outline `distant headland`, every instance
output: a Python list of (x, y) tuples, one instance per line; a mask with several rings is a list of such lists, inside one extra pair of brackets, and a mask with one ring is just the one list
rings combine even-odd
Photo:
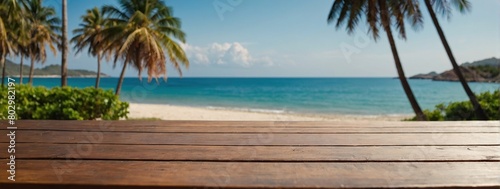
[[(61, 70), (61, 66), (59, 65), (48, 65), (41, 68), (35, 68), (34, 77), (39, 78), (60, 78)], [(77, 69), (68, 69), (68, 77), (96, 77), (97, 73), (97, 72), (87, 70)], [(20, 65), (13, 62), (7, 59), (5, 63), (6, 67), (6, 75), (8, 76), (19, 77), (20, 69)], [(31, 66), (25, 65), (30, 63), (26, 62), (23, 66), (23, 77), (24, 77), (28, 78), (29, 76), (30, 67)], [(101, 77), (109, 77), (109, 75), (101, 73)]]
[[(481, 82), (500, 83), (500, 60), (494, 57), (492, 58), (486, 59), (469, 63), (470, 62), (465, 63), (460, 66), (462, 71), (467, 81), (472, 82)], [(411, 79), (431, 79), (435, 81), (458, 81), (458, 78), (453, 70), (449, 70), (439, 74), (435, 72), (431, 72), (426, 74), (417, 74), (409, 78)]]

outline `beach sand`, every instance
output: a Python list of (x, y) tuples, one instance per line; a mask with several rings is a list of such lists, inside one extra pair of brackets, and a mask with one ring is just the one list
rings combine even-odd
[(254, 112), (239, 110), (217, 109), (204, 108), (180, 106), (155, 104), (130, 104), (129, 112), (130, 110), (129, 118), (133, 119), (150, 118), (158, 118), (164, 120), (204, 120), (237, 121), (336, 121), (359, 120), (390, 121), (400, 121), (411, 116), (412, 115), (403, 116), (373, 115), (375, 116), (355, 115), (345, 115), (339, 114), (331, 115), (327, 114), (323, 115), (311, 114), (304, 114), (261, 112)]

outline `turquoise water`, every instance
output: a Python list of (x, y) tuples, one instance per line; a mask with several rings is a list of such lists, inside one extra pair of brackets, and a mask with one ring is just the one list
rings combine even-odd
[[(136, 78), (126, 78), (123, 85), (121, 98), (132, 103), (165, 104), (215, 108), (222, 108), (281, 113), (284, 112), (305, 113), (338, 114), (381, 115), (411, 114), (412, 110), (401, 86), (399, 80), (388, 78), (180, 78), (170, 78), (166, 83), (162, 81), (158, 84), (154, 81), (148, 84), (146, 80), (140, 81)], [(410, 84), (420, 104), (424, 109), (433, 108), (436, 104), (453, 101), (468, 100), (459, 82), (442, 82), (426, 80), (410, 80)], [(75, 87), (94, 87), (95, 78), (69, 78), (68, 84)], [(486, 83), (471, 83), (470, 87), (476, 92), (492, 91), (500, 88), (500, 84)], [(36, 78), (33, 84), (50, 87), (59, 86), (60, 82), (59, 78)], [(102, 78), (101, 87), (108, 89), (114, 89), (119, 78)]]

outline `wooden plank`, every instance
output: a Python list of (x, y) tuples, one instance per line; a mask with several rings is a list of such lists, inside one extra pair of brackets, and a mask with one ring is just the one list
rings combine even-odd
[[(485, 133), (461, 134), (449, 133), (443, 134), (439, 133), (427, 134), (277, 134), (273, 133), (257, 134), (234, 134), (210, 133), (206, 134), (196, 133), (146, 133), (94, 132), (51, 131), (50, 131), (24, 131), (16, 133), (16, 143), (89, 143), (112, 144), (135, 144), (150, 145), (157, 144), (180, 145), (214, 145), (263, 146), (286, 145), (300, 145), (305, 146), (318, 145), (368, 145), (372, 146), (385, 145), (396, 145), (400, 146), (413, 145), (500, 145), (500, 133)], [(9, 142), (8, 137), (0, 137), (0, 143), (5, 143)], [(0, 130), (0, 135), (4, 136), (9, 132), (5, 130)]]
[[(18, 126), (18, 130), (43, 130), (66, 131), (91, 131), (114, 132), (123, 132), (160, 133), (272, 133), (315, 133), (319, 134), (350, 133), (500, 133), (500, 127), (467, 127), (463, 126), (455, 127), (374, 127), (291, 127), (269, 126), (240, 126), (236, 127), (230, 126), (214, 126), (210, 127), (204, 126), (173, 126), (151, 125), (136, 125), (132, 126), (128, 125), (112, 126), (105, 126), (101, 127), (98, 125), (70, 125), (66, 126), (56, 125), (32, 125), (26, 124), (22, 126)], [(0, 130), (6, 130), (6, 128), (0, 128)]]
[(140, 120), (130, 121), (72, 121), (32, 120), (18, 120), (15, 125), (19, 127), (24, 127), (29, 125), (36, 126), (52, 125), (54, 126), (67, 127), (76, 125), (85, 126), (99, 126), (103, 127), (110, 126), (182, 126), (186, 127), (191, 126), (205, 126), (209, 127), (218, 126), (229, 126), (233, 127), (248, 126), (264, 126), (268, 127), (272, 126), (279, 127), (451, 127), (500, 127), (500, 121), (481, 121), (437, 122), (406, 122), (384, 121), (329, 121), (327, 122), (323, 121), (319, 122), (303, 121), (298, 122), (278, 121), (144, 121)]
[[(500, 146), (389, 146), (381, 147), (377, 146), (371, 147), (314, 147), (292, 146), (189, 146), (167, 145), (155, 145), (151, 146), (143, 145), (68, 144), (48, 144), (22, 143), (16, 145), (18, 159), (75, 159), (128, 160), (195, 161), (288, 161), (297, 161), (301, 162), (308, 161), (335, 161), (339, 162), (362, 161), (392, 161), (396, 162), (411, 161), (500, 161)], [(8, 159), (8, 154), (2, 153), (0, 157)]]
[[(498, 188), (500, 184), (500, 162), (460, 162), (438, 163), (427, 162), (377, 163), (270, 163), (226, 162), (152, 162), (130, 161), (95, 161), (35, 160), (19, 160), (16, 164), (18, 175), (15, 183), (4, 179), (0, 179), (0, 184), (10, 188), (30, 188), (22, 183), (43, 184), (47, 188), (103, 188), (107, 187), (118, 188), (160, 187), (167, 188), (190, 187), (248, 188), (382, 188), (389, 187), (393, 188), (444, 187), (485, 187)], [(7, 171), (0, 171), (0, 178), (7, 178)]]

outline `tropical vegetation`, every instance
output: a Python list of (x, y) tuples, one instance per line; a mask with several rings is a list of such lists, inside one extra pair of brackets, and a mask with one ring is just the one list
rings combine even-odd
[[(476, 120), (484, 120), (476, 114), (473, 104), (469, 101), (461, 101), (459, 102), (451, 102), (446, 104), (444, 103), (436, 105), (434, 110), (424, 110), (424, 112), (430, 121), (453, 121)], [(484, 109), (485, 113), (489, 120), (500, 120), (500, 90), (492, 92), (485, 92), (478, 95), (477, 96), (478, 101)], [(412, 121), (416, 120), (416, 117), (413, 118), (409, 120), (413, 120)]]
[(424, 0), (425, 4), (440, 38), (442, 42), (448, 56), (453, 67), (454, 72), (457, 76), (465, 91), (468, 96), (470, 101), (474, 108), (475, 113), (477, 118), (481, 120), (488, 120), (488, 115), (482, 107), (475, 95), (470, 88), (452, 52), (451, 48), (448, 43), (444, 33), (437, 18), (436, 14), (434, 10), (435, 9), (443, 15), (448, 17), (451, 15), (451, 11), (452, 7), (455, 7), (462, 13), (470, 9), (470, 4), (468, 0), (451, 0), (447, 1), (441, 0)]
[(20, 15), (16, 15), (17, 11), (21, 10), (19, 2), (16, 0), (0, 0), (0, 64), (2, 67), (2, 82), (1, 86), (4, 87), (5, 77), (5, 62), (7, 56), (12, 55), (16, 52), (16, 42), (19, 37), (15, 34), (18, 34), (22, 28), (20, 27), (22, 22), (18, 22), (19, 16)]
[[(362, 0), (358, 1), (342, 0), (335, 0), (328, 17), (328, 23), (336, 23), (336, 27), (340, 29), (344, 24), (349, 35), (353, 33), (361, 19), (365, 19), (374, 40), (377, 40), (380, 26), (386, 32), (391, 48), (400, 80), (404, 90), (416, 115), (416, 120), (427, 120), (429, 115), (428, 112), (424, 113), (418, 104), (406, 79), (392, 34), (391, 28), (394, 27), (399, 34), (401, 38), (406, 39), (405, 30), (405, 18), (413, 28), (417, 28), (421, 27), (423, 19), (419, 4), (420, 2), (416, 0), (403, 1), (395, 0)], [(424, 0), (425, 5), (447, 54), (453, 67), (453, 71), (458, 78), (466, 93), (474, 110), (476, 119), (483, 120), (488, 120), (488, 114), (470, 88), (460, 67), (457, 63), (436, 15), (437, 12), (444, 16), (450, 18), (452, 10), (454, 7), (462, 13), (467, 12), (471, 6), (469, 0)]]
[(72, 31), (75, 35), (71, 40), (72, 43), (74, 43), (74, 48), (76, 51), (76, 53), (80, 53), (82, 51), (86, 48), (88, 49), (88, 54), (93, 56), (97, 58), (97, 74), (95, 88), (99, 88), (100, 79), (101, 71), (101, 61), (103, 56), (104, 50), (104, 42), (103, 37), (102, 30), (106, 28), (108, 21), (103, 17), (102, 12), (99, 8), (96, 7), (87, 11), (82, 17), (83, 22), (79, 25), (80, 27)]
[[(82, 16), (82, 23), (79, 28), (73, 29), (74, 37), (70, 40), (77, 54), (85, 50), (91, 55), (97, 58), (98, 70), (95, 88), (99, 87), (101, 61), (103, 57), (114, 60), (114, 66), (122, 62), (122, 72), (114, 94), (119, 95), (127, 67), (132, 67), (139, 71), (139, 79), (145, 71), (149, 80), (167, 77), (167, 62), (171, 63), (181, 75), (183, 67), (188, 68), (189, 62), (179, 43), (186, 43), (185, 34), (181, 29), (181, 22), (179, 18), (173, 16), (172, 8), (167, 6), (163, 0), (118, 0), (119, 6), (105, 6), (88, 10), (86, 14)], [(62, 20), (57, 15), (54, 7), (43, 6), (43, 0), (0, 0), (0, 61), (5, 77), (5, 68), (4, 64), (6, 56), (19, 56), (23, 65), (24, 56), (31, 60), (31, 67), (28, 81), (32, 85), (36, 62), (45, 63), (48, 49), (56, 55), (57, 51), (61, 51), (62, 55), (61, 66), (61, 86), (66, 86), (68, 73), (67, 64), (68, 41), (67, 36), (67, 0), (62, 0)], [(24, 66), (21, 64), (19, 72), (22, 80)]]
[[(33, 84), (33, 79), (35, 68), (35, 63), (44, 63), (49, 49), (55, 56), (59, 50), (62, 54), (61, 66), (51, 66), (40, 69), (52, 72), (59, 68), (61, 76), (61, 88), (48, 89), (41, 87), (21, 86), (16, 89), (16, 110), (19, 119), (73, 119), (77, 120), (98, 119), (114, 119), (126, 118), (128, 111), (128, 104), (120, 101), (118, 97), (127, 67), (132, 67), (138, 70), (140, 79), (144, 70), (147, 74), (149, 81), (167, 76), (167, 62), (171, 63), (182, 75), (181, 69), (189, 66), (189, 62), (184, 51), (179, 43), (186, 43), (185, 34), (181, 29), (181, 22), (179, 18), (173, 16), (172, 8), (167, 6), (163, 0), (118, 0), (119, 6), (105, 6), (88, 10), (86, 14), (82, 16), (82, 23), (79, 28), (73, 29), (74, 37), (70, 40), (77, 54), (86, 50), (91, 56), (96, 56), (98, 64), (98, 69), (95, 89), (78, 89), (67, 87), (67, 75), (72, 73), (79, 74), (78, 70), (72, 72), (67, 70), (68, 37), (67, 32), (67, 0), (62, 0), (62, 20), (57, 15), (54, 7), (45, 6), (42, 0), (0, 0), (0, 61), (2, 68), (2, 93), (7, 93), (3, 87), (6, 70), (5, 62), (7, 56), (18, 56), (21, 61), (19, 72), (21, 82), (25, 71), (23, 63), (25, 57), (30, 59), (29, 84)], [(103, 57), (114, 60), (115, 67), (121, 61), (123, 68), (115, 93), (99, 89), (99, 85), (101, 61)], [(7, 110), (5, 101), (0, 101), (0, 109)]]
[[(98, 119), (107, 120), (115, 120), (127, 118), (129, 103), (120, 101), (118, 97), (111, 90), (107, 90), (91, 88), (78, 89), (69, 87), (58, 87), (50, 89), (43, 87), (34, 87), (27, 85), (16, 86), (16, 109), (17, 119), (34, 119), (63, 120), (94, 120)], [(5, 99), (0, 102), (0, 119), (7, 119), (7, 110), (9, 105)], [(0, 88), (0, 94), (7, 94), (7, 88)]]
[(122, 60), (122, 69), (116, 91), (116, 95), (119, 95), (125, 74), (128, 65), (138, 70), (140, 79), (143, 70), (147, 72), (149, 82), (153, 78), (157, 79), (162, 76), (166, 78), (167, 71), (166, 62), (169, 61), (177, 70), (182, 75), (181, 67), (189, 67), (189, 62), (184, 51), (177, 41), (185, 43), (185, 34), (181, 29), (181, 22), (179, 18), (173, 16), (172, 8), (166, 6), (164, 2), (160, 0), (119, 0), (119, 6), (104, 6), (103, 11), (111, 25), (102, 31), (105, 51), (114, 56), (114, 66), (116, 66), (118, 60)]
[(35, 65), (35, 62), (39, 62), (43, 64), (46, 60), (47, 56), (47, 46), (56, 56), (57, 52), (56, 46), (57, 48), (60, 43), (60, 25), (61, 21), (59, 17), (56, 16), (56, 10), (52, 7), (47, 7), (43, 6), (42, 0), (31, 0), (29, 1), (23, 1), (24, 9), (24, 14), (22, 14), (26, 21), (28, 33), (30, 40), (27, 44), (27, 52), (28, 56), (31, 60), (31, 67), (29, 77), (29, 84), (32, 85), (33, 81), (33, 77)]

